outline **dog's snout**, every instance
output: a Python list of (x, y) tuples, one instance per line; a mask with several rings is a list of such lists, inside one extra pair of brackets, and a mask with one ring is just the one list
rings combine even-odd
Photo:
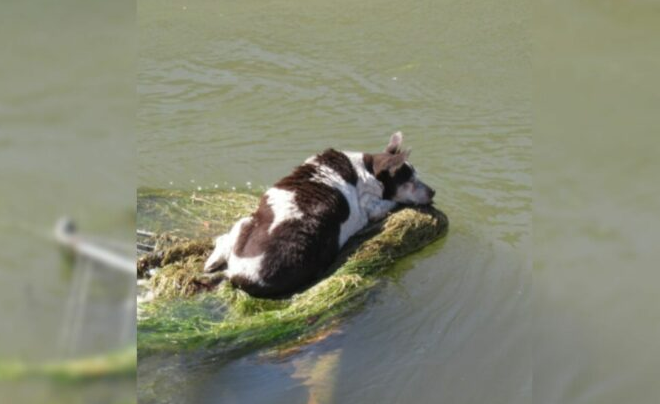
[(436, 192), (433, 188), (429, 188), (429, 194), (432, 199), (435, 196)]

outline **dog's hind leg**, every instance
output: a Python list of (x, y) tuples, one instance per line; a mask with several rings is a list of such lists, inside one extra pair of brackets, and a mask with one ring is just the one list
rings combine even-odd
[(205, 263), (204, 268), (204, 272), (209, 273), (217, 270), (221, 268), (228, 260), (229, 254), (231, 247), (228, 242), (229, 234), (225, 234), (218, 237), (215, 241), (215, 247), (212, 253), (208, 258)]
[(242, 228), (244, 224), (248, 222), (252, 218), (244, 218), (235, 223), (230, 232), (218, 237), (215, 242), (215, 247), (212, 253), (206, 261), (204, 267), (204, 272), (209, 273), (218, 270), (227, 262)]

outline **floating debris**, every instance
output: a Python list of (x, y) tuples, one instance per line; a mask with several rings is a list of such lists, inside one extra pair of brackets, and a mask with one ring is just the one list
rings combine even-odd
[[(70, 218), (62, 218), (56, 224), (54, 232), (55, 239), (75, 263), (73, 276), (61, 326), (59, 359), (38, 363), (28, 362), (16, 359), (0, 359), (0, 380), (45, 379), (54, 381), (77, 382), (92, 379), (115, 377), (135, 377), (137, 366), (137, 360), (134, 334), (135, 330), (135, 260), (128, 251), (132, 250), (133, 246), (79, 234), (75, 224)], [(103, 271), (112, 271), (126, 280), (127, 289), (124, 298), (118, 309), (122, 311), (122, 320), (120, 325), (111, 330), (117, 334), (117, 345), (122, 348), (109, 348), (108, 352), (91, 355), (80, 355), (77, 351), (85, 322), (92, 276)]]

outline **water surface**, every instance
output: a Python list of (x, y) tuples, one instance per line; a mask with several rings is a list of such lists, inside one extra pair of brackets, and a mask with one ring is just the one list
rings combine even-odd
[(539, 50), (535, 55), (535, 79), (538, 92), (535, 99), (534, 154), (534, 304), (535, 310), (534, 403), (654, 403), (660, 395), (657, 377), (660, 372), (660, 336), (658, 304), (658, 211), (660, 200), (656, 184), (659, 171), (657, 130), (659, 126), (660, 86), (657, 73), (660, 67), (660, 8), (655, 1), (541, 1), (535, 17), (535, 40)]
[(141, 357), (138, 392), (143, 402), (202, 403), (288, 403), (326, 402), (349, 403), (442, 402), (461, 403), (523, 403), (531, 400), (530, 281), (531, 139), (531, 83), (527, 3), (519, 1), (359, 1), (181, 2), (139, 1), (138, 118), (139, 185), (175, 189), (267, 187), (309, 156), (327, 147), (375, 152), (383, 150), (392, 131), (402, 130), (412, 151), (412, 161), (425, 180), (438, 190), (436, 202), (450, 217), (449, 236), (399, 264), (405, 275), (389, 282), (368, 307), (345, 324), (342, 333), (278, 361), (258, 354), (234, 360), (211, 362), (197, 355)]
[[(134, 50), (132, 46), (134, 10), (128, 0), (111, 3), (65, 0), (61, 1), (3, 2), (0, 18), (0, 47), (3, 51), (0, 73), (0, 246), (0, 361), (17, 360), (33, 363), (98, 353), (118, 348), (121, 339), (116, 330), (126, 314), (121, 305), (130, 292), (128, 279), (105, 271), (92, 276), (88, 298), (83, 302), (86, 312), (78, 336), (70, 348), (64, 340), (66, 308), (75, 267), (61, 252), (52, 236), (55, 222), (62, 215), (68, 215), (76, 221), (81, 233), (132, 245), (134, 241), (135, 147), (131, 137), (134, 108)], [(123, 379), (66, 385), (39, 381), (0, 384), (2, 402), (21, 403), (80, 403), (84, 402), (125, 403), (135, 401), (134, 383)]]

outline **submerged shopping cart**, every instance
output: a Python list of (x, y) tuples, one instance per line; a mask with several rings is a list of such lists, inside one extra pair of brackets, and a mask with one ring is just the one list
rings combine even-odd
[[(111, 351), (135, 344), (136, 332), (136, 278), (135, 245), (124, 244), (111, 240), (79, 234), (73, 221), (67, 218), (61, 218), (55, 226), (55, 238), (73, 262), (72, 273), (59, 339), (59, 347), (62, 357), (66, 358), (97, 351)], [(101, 295), (105, 298), (102, 304), (95, 302), (94, 295)], [(91, 328), (90, 324), (97, 324), (96, 335)], [(100, 323), (102, 332), (98, 331)]]

